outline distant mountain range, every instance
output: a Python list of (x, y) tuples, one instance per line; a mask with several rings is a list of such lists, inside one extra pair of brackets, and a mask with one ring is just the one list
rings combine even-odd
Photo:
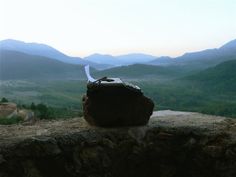
[(82, 65), (90, 64), (94, 68), (101, 71), (92, 70), (96, 77), (109, 76), (127, 78), (152, 78), (163, 77), (167, 78), (172, 77), (187, 76), (199, 72), (227, 61), (236, 59), (236, 40), (232, 40), (221, 47), (217, 49), (210, 49), (198, 52), (187, 53), (182, 56), (174, 58), (168, 57), (159, 57), (157, 58), (153, 56), (144, 54), (130, 54), (117, 56), (94, 54), (84, 58), (74, 57), (70, 57), (51, 47), (43, 44), (29, 43), (13, 40), (4, 40), (0, 42), (0, 79), (27, 79), (31, 78), (35, 79), (84, 79), (85, 77)]
[(66, 55), (50, 46), (44, 44), (32, 43), (27, 43), (20, 41), (9, 39), (0, 41), (0, 51), (5, 50), (22, 52), (30, 55), (34, 55), (43, 56), (52, 59), (58, 60), (66, 63), (84, 65), (88, 64), (97, 69), (103, 69), (127, 65), (137, 64), (160, 65), (164, 66), (169, 65), (183, 65), (181, 66), (189, 65), (187, 66), (193, 65), (197, 68), (206, 68), (210, 66), (213, 66), (221, 62), (226, 61), (231, 59), (229, 58), (236, 56), (236, 39), (229, 42), (217, 49), (210, 49), (197, 52), (187, 53), (179, 57), (173, 58), (167, 56), (165, 57), (158, 57), (150, 55), (138, 53), (122, 55), (118, 56), (107, 55), (97, 54), (93, 54), (83, 58), (77, 57), (71, 57)]
[(123, 55), (115, 56), (109, 55), (95, 54), (85, 57), (84, 59), (91, 62), (102, 64), (106, 64), (116, 66), (121, 66), (135, 64), (145, 63), (149, 62), (153, 60), (158, 57), (150, 55), (138, 53), (134, 53), (132, 54)]
[(49, 58), (56, 59), (63, 62), (75, 64), (85, 64), (85, 63), (81, 58), (77, 57), (70, 57), (55, 49), (45, 44), (31, 43), (27, 43), (20, 41), (9, 39), (1, 41), (0, 42), (0, 48), (1, 50), (5, 50), (16, 51), (24, 53), (31, 55), (35, 55), (42, 56)]
[(50, 46), (44, 44), (32, 43), (26, 43), (21, 41), (9, 39), (5, 40), (0, 41), (0, 52), (8, 50), (9, 51), (15, 51), (31, 55), (36, 56), (41, 56), (60, 61), (66, 63), (73, 64), (86, 65), (88, 64), (93, 67), (99, 69), (105, 69), (110, 67), (109, 65), (103, 64), (94, 63), (89, 61), (83, 60), (82, 58), (78, 57), (71, 57), (66, 55)]
[(91, 55), (84, 58), (83, 59), (79, 57), (71, 57), (66, 55), (52, 47), (45, 44), (31, 43), (24, 43), (26, 42), (10, 39), (6, 39), (8, 40), (4, 40), (0, 41), (0, 51), (2, 50), (15, 51), (25, 53), (31, 55), (43, 56), (52, 59), (58, 60), (65, 63), (84, 65), (88, 64), (93, 67), (99, 69), (104, 69), (113, 67), (117, 66), (126, 65), (137, 63), (143, 63), (148, 62), (156, 58), (157, 57), (149, 55), (143, 54), (131, 54), (116, 56), (96, 54)]
[[(54, 59), (42, 56), (32, 55), (20, 52), (7, 50), (1, 50), (0, 65), (0, 80), (7, 80), (30, 79), (44, 79), (48, 80), (55, 79), (59, 79), (63, 80), (68, 79), (86, 79), (83, 66), (79, 65), (65, 63)], [(91, 72), (97, 78), (105, 76), (115, 77), (130, 78), (142, 78), (146, 76), (153, 77), (167, 75), (172, 75), (176, 73), (169, 69), (159, 66), (155, 66), (139, 64), (132, 65), (119, 67), (118, 67), (100, 71), (95, 69), (91, 68)]]
[(227, 43), (221, 47), (216, 49), (209, 49), (197, 52), (187, 53), (179, 57), (174, 58), (166, 57), (161, 57), (149, 62), (149, 64), (154, 65), (178, 65), (184, 67), (182, 68), (187, 67), (190, 69), (204, 69), (218, 64), (225, 61), (232, 60), (236, 55), (236, 39)]

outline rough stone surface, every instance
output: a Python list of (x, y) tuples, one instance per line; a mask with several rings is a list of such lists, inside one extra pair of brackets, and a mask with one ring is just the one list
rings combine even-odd
[(81, 118), (59, 121), (41, 121), (29, 126), (22, 125), (0, 126), (0, 177), (73, 177), (79, 176), (84, 177), (173, 177), (236, 177), (236, 120), (193, 113), (189, 113), (185, 114), (169, 111), (155, 113), (146, 126), (115, 128), (101, 128), (90, 126)]
[(135, 95), (125, 96), (116, 95), (112, 96), (97, 96), (91, 97), (83, 96), (83, 103), (84, 117), (89, 124), (94, 125), (106, 127), (117, 126), (129, 126), (146, 125), (148, 122), (153, 111), (154, 105), (152, 100), (142, 95)]
[(16, 115), (17, 113), (17, 105), (14, 103), (7, 102), (5, 103), (0, 103), (0, 118), (3, 117), (7, 117), (9, 118)]

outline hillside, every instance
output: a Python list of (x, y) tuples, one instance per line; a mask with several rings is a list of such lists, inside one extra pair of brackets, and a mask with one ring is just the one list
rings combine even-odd
[(157, 57), (155, 57), (150, 55), (142, 54), (131, 54), (116, 56), (97, 54), (93, 54), (83, 58), (83, 59), (79, 57), (73, 57), (69, 56), (54, 48), (50, 46), (45, 44), (35, 43), (28, 43), (21, 41), (10, 39), (6, 39), (8, 40), (4, 40), (0, 41), (0, 51), (4, 50), (21, 52), (24, 53), (31, 55), (36, 55), (46, 57), (51, 59), (60, 61), (66, 63), (73, 64), (86, 65), (88, 64), (93, 67), (97, 69), (105, 69), (113, 67), (119, 65), (124, 65), (138, 63), (144, 63), (152, 60)]
[(84, 57), (84, 60), (91, 62), (97, 63), (98, 64), (102, 64), (100, 63), (110, 65), (112, 66), (119, 65), (121, 64), (119, 62), (114, 56), (110, 55), (94, 54), (93, 54), (91, 55), (90, 55), (86, 57)]
[(218, 48), (212, 49), (208, 49), (196, 52), (185, 53), (184, 55), (175, 58), (167, 57), (169, 56), (161, 57), (156, 57), (151, 55), (139, 53), (134, 53), (117, 56), (114, 56), (106, 54), (96, 54), (90, 55), (84, 58), (76, 57), (72, 57), (68, 56), (54, 48), (45, 44), (31, 43), (27, 43), (20, 41), (10, 39), (6, 40), (0, 41), (0, 50), (8, 50), (22, 52), (31, 55), (37, 55), (46, 57), (52, 59), (61, 61), (66, 63), (83, 65), (88, 64), (93, 67), (97, 69), (106, 69), (118, 66), (130, 65), (139, 63), (140, 64), (154, 65), (163, 66), (169, 66), (180, 67), (185, 70), (190, 72), (195, 71), (203, 70), (207, 68), (212, 67), (220, 63), (225, 61), (232, 60), (236, 55), (236, 40), (232, 40)]
[(196, 74), (186, 77), (186, 79), (193, 82), (197, 82), (199, 84), (203, 85), (203, 86), (215, 89), (221, 89), (231, 91), (229, 90), (234, 91), (236, 92), (236, 57), (235, 60), (233, 60), (227, 61), (217, 65), (217, 66), (210, 68)]
[(155, 59), (156, 57), (157, 56), (147, 55), (149, 54), (135, 53), (130, 53), (132, 54), (120, 55), (115, 57), (121, 62), (121, 64), (125, 65), (130, 64), (145, 63), (149, 62)]
[(50, 46), (45, 44), (33, 43), (28, 43), (21, 41), (10, 39), (6, 39), (8, 40), (4, 40), (0, 41), (0, 52), (1, 52), (6, 50), (15, 52), (13, 51), (24, 53), (30, 55), (35, 55), (44, 57), (58, 61), (71, 64), (85, 65), (89, 64), (89, 65), (98, 69), (103, 69), (108, 68), (111, 66), (104, 64), (95, 63), (88, 61), (87, 61), (79, 57), (73, 57), (66, 55), (60, 51)]
[(183, 72), (180, 70), (177, 69), (179, 68), (172, 67), (156, 66), (140, 64), (133, 64), (135, 65), (122, 66), (109, 69), (97, 72), (95, 72), (95, 76), (101, 76), (99, 77), (106, 76), (112, 77), (131, 78), (135, 79), (152, 78), (168, 78), (175, 77), (181, 74)]
[[(79, 65), (75, 65), (62, 62), (49, 58), (41, 56), (27, 54), (15, 51), (1, 50), (1, 56), (0, 60), (1, 68), (0, 79), (4, 80), (13, 79), (75, 79), (86, 79), (83, 66)], [(92, 68), (91, 71), (92, 75), (99, 78), (104, 76), (113, 77), (129, 78), (138, 79), (142, 79), (147, 77), (152, 78), (171, 78), (179, 76), (184, 72), (180, 68), (176, 67), (156, 66), (140, 64), (135, 64), (133, 65), (123, 66), (97, 71)]]
[(43, 56), (52, 59), (56, 59), (60, 61), (69, 63), (78, 64), (84, 64), (84, 61), (80, 58), (79, 57), (72, 59), (70, 59), (70, 57), (66, 55), (61, 52), (50, 46), (45, 44), (33, 43), (26, 43), (22, 41), (12, 40), (13, 39), (9, 39), (1, 41), (0, 42), (0, 49), (3, 50), (8, 50), (22, 52), (30, 55), (34, 55)]
[(236, 39), (233, 40), (225, 44), (219, 49), (224, 50), (226, 51), (226, 50), (230, 51), (234, 51), (236, 54)]
[(189, 71), (193, 70), (197, 71), (198, 70), (203, 70), (209, 67), (213, 67), (222, 62), (234, 59), (236, 56), (236, 40), (233, 40), (218, 48), (214, 49), (208, 49), (201, 51), (196, 52), (186, 53), (183, 55), (175, 58), (165, 57), (161, 57), (148, 63), (148, 64), (155, 65), (170, 65), (179, 66), (186, 70), (190, 70)]
[(45, 57), (41, 56), (29, 55), (24, 53), (13, 51), (2, 50), (0, 54), (1, 55), (0, 60), (0, 80), (23, 79), (76, 79), (80, 79), (85, 78), (84, 71), (82, 66), (78, 65), (67, 64), (62, 62)]

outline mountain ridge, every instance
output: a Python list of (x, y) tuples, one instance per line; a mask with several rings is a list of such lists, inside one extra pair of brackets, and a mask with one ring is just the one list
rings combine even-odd
[(78, 57), (73, 57), (69, 56), (50, 46), (46, 44), (36, 43), (28, 43), (21, 41), (11, 39), (8, 39), (0, 41), (0, 51), (5, 50), (11, 51), (15, 51), (31, 55), (37, 56), (41, 56), (56, 60), (66, 63), (72, 64), (85, 65), (89, 64), (90, 65), (98, 69), (102, 69), (109, 68), (109, 66), (107, 65), (99, 65), (99, 64), (84, 60), (82, 58)]
[[(198, 68), (204, 69), (208, 67), (214, 66), (222, 62), (229, 60), (231, 60), (231, 58), (236, 56), (236, 39), (230, 41), (218, 48), (208, 49), (203, 50), (194, 52), (188, 52), (180, 56), (176, 57), (165, 57), (167, 58), (160, 57), (155, 60), (152, 61), (148, 64), (155, 65), (164, 65), (162, 64), (169, 65), (183, 65), (181, 66), (188, 65), (197, 65)], [(202, 65), (200, 64), (203, 63)]]
[(200, 83), (202, 83), (202, 85), (209, 85), (210, 88), (213, 87), (217, 88), (222, 87), (220, 88), (224, 87), (224, 90), (230, 90), (235, 92), (236, 90), (236, 69), (235, 71), (236, 65), (236, 57), (232, 60), (226, 61), (219, 64), (215, 66), (199, 72), (193, 75), (187, 76), (185, 79)]
[(72, 57), (68, 56), (56, 49), (50, 46), (45, 44), (35, 43), (28, 43), (21, 41), (11, 39), (8, 39), (0, 41), (0, 50), (11, 50), (26, 53), (26, 54), (43, 56), (65, 62), (66, 63), (85, 65), (89, 64), (90, 65), (98, 69), (105, 69), (114, 67), (119, 66), (135, 64), (140, 64), (140, 63), (144, 64), (155, 65), (188, 65), (193, 63), (199, 67), (204, 67), (199, 63), (203, 62), (205, 66), (210, 67), (208, 66), (213, 66), (221, 62), (225, 61), (224, 58), (232, 56), (236, 56), (236, 39), (230, 41), (218, 48), (212, 49), (208, 49), (196, 52), (186, 53), (181, 56), (177, 57), (169, 57), (167, 56), (157, 57), (147, 54), (137, 53), (133, 53), (115, 56), (107, 54), (102, 54), (96, 53), (83, 58), (77, 57)]
[(85, 76), (83, 70), (83, 66), (70, 64), (55, 60), (43, 56), (31, 55), (20, 52), (8, 50), (2, 50), (1, 52), (0, 63), (0, 78), (1, 80), (24, 79), (64, 79), (69, 78), (80, 79), (85, 78)]

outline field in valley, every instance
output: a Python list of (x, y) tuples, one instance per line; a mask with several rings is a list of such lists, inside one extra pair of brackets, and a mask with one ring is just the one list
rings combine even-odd
[[(173, 79), (167, 80), (153, 79), (144, 79), (122, 79), (124, 80), (140, 86), (144, 93), (144, 94), (153, 99), (155, 103), (155, 110), (164, 110), (169, 109), (173, 110), (186, 111), (200, 112), (204, 113), (232, 117), (236, 117), (236, 95), (230, 91), (222, 91), (222, 89), (211, 87), (207, 85), (202, 85), (196, 82), (191, 82), (184, 79)], [(7, 81), (2, 81), (0, 87), (1, 93), (0, 97), (5, 97), (10, 101), (14, 102), (20, 105), (30, 105), (32, 102), (36, 104), (42, 103), (57, 109), (64, 109), (81, 112), (82, 108), (82, 97), (86, 92), (86, 80), (29, 80), (25, 81), (21, 80), (9, 80)]]

